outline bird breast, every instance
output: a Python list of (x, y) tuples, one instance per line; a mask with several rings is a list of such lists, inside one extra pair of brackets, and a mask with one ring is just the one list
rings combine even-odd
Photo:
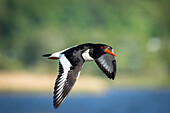
[(90, 61), (94, 60), (90, 55), (89, 53), (90, 49), (87, 49), (84, 53), (83, 51), (82, 57), (83, 57), (85, 61)]

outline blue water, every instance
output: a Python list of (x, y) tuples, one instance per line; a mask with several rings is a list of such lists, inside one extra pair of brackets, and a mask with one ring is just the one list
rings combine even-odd
[(117, 88), (100, 95), (82, 94), (71, 94), (57, 110), (55, 110), (52, 106), (52, 94), (41, 94), (43, 93), (35, 94), (0, 94), (0, 113), (170, 113), (170, 90), (154, 89), (155, 90), (143, 89), (119, 89)]

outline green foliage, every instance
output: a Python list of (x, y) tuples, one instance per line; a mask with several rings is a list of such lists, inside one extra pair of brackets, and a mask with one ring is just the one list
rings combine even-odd
[[(170, 62), (169, 56), (170, 52), (169, 41), (170, 31), (169, 33), (170, 25), (169, 9), (170, 3), (168, 0), (157, 1), (148, 0), (150, 1), (122, 0), (124, 1), (116, 0), (87, 0), (83, 1), (75, 0), (31, 0), (27, 1), (21, 0), (0, 0), (0, 70), (8, 70), (15, 67), (14, 69), (20, 69), (20, 67), (29, 68), (38, 68), (38, 66), (42, 61), (41, 55), (48, 52), (54, 52), (75, 45), (88, 42), (101, 43), (105, 43), (112, 46), (114, 48), (117, 55), (118, 70), (122, 72), (146, 72), (158, 69), (153, 73), (169, 70)], [(160, 39), (160, 48), (155, 51), (150, 51), (147, 47), (148, 42), (154, 38)], [(10, 67), (6, 64), (12, 60), (16, 63), (10, 63)], [(94, 65), (87, 65), (89, 66), (94, 67)], [(48, 63), (47, 68), (50, 67)]]

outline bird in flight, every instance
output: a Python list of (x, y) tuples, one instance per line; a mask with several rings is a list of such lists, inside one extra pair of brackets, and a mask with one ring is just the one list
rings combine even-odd
[(104, 44), (99, 44), (85, 43), (87, 44), (83, 44), (71, 47), (61, 51), (50, 54), (46, 54), (42, 56), (44, 57), (48, 57), (50, 59), (59, 59), (59, 74), (56, 79), (55, 84), (53, 95), (53, 105), (56, 110), (66, 98), (68, 95), (68, 94), (72, 88), (78, 78), (80, 74), (81, 69), (85, 61), (92, 61), (94, 60), (100, 69), (105, 73), (107, 77), (114, 80), (116, 72), (116, 59), (117, 55), (115, 54), (114, 53), (112, 47), (109, 46)]

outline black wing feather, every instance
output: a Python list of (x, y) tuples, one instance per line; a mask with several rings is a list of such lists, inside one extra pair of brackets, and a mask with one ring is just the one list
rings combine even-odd
[[(53, 101), (53, 105), (56, 110), (66, 98), (68, 95), (79, 75), (81, 69), (84, 62), (80, 62), (82, 63), (80, 64), (79, 65), (70, 67), (70, 70), (67, 71), (67, 73), (65, 72), (63, 67), (62, 64), (62, 62), (61, 64), (59, 60), (59, 74), (56, 80), (54, 90)], [(64, 77), (66, 78), (63, 78)]]
[(114, 80), (116, 73), (116, 61), (115, 57), (109, 54), (105, 54), (103, 55), (97, 59), (95, 61), (98, 66), (107, 76), (109, 78)]

